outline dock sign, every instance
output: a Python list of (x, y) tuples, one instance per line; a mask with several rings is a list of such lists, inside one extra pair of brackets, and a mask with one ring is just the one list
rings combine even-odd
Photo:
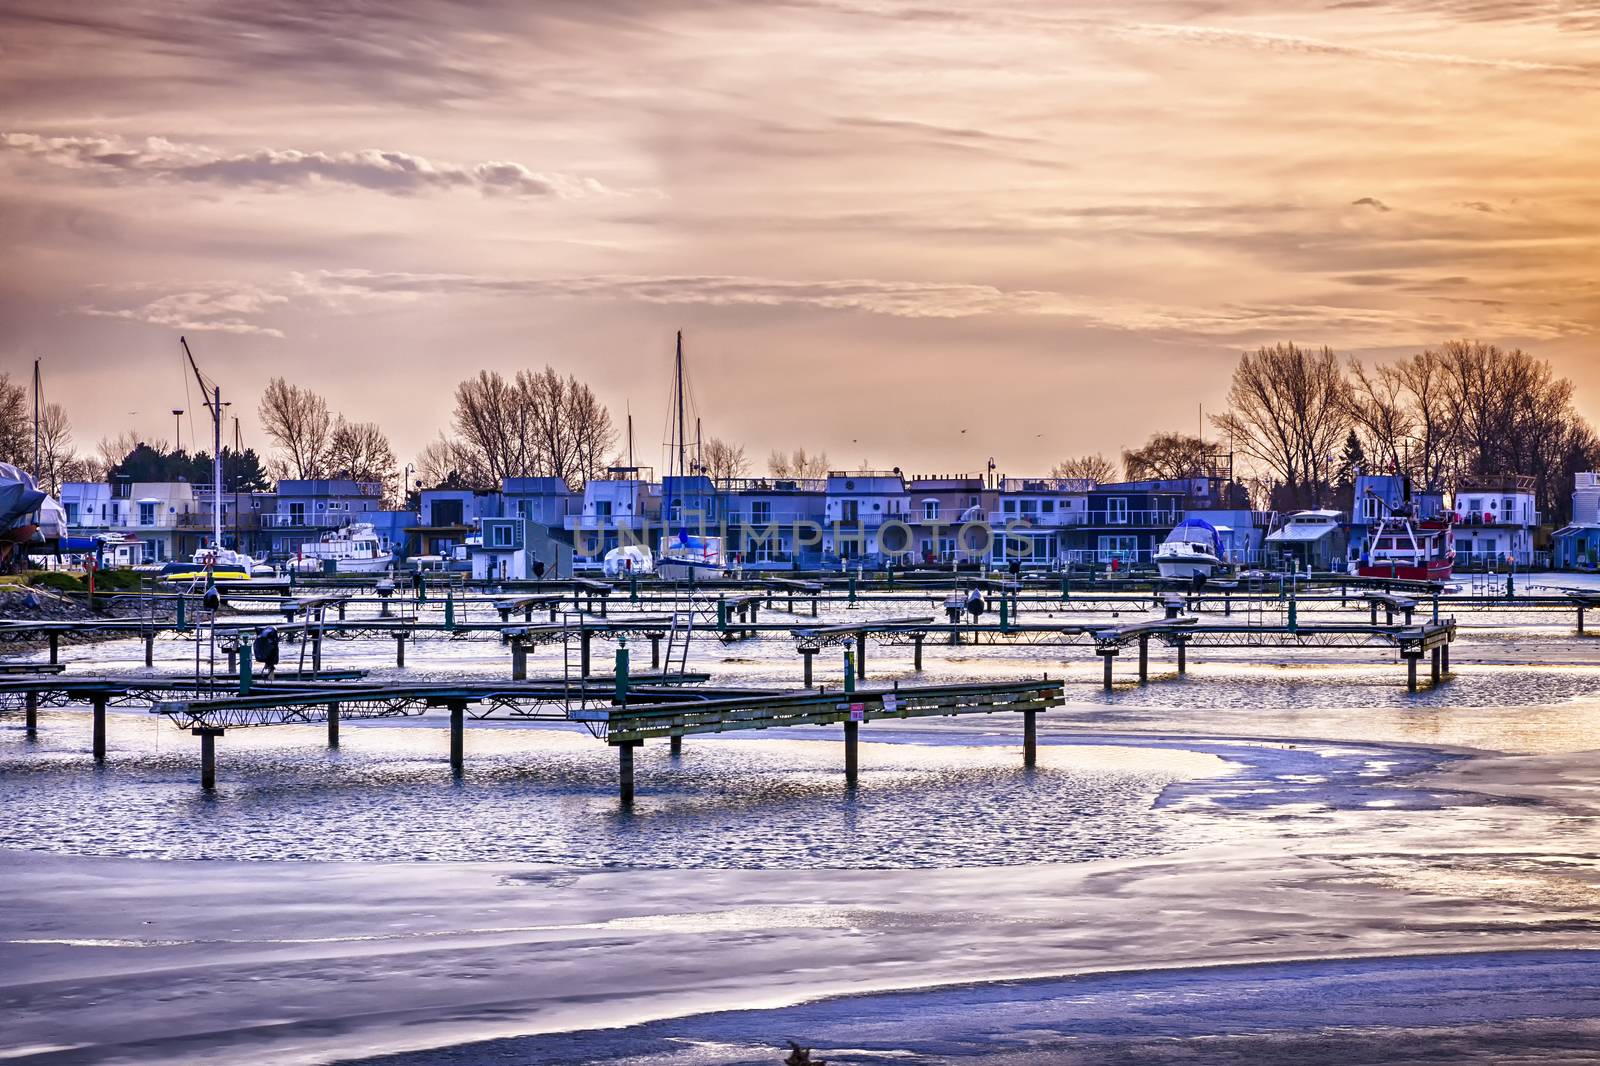
[(864, 721), (865, 703), (851, 703), (849, 706), (849, 716), (851, 721)]
[(882, 699), (883, 712), (891, 714), (896, 713), (898, 709), (898, 694), (885, 694)]

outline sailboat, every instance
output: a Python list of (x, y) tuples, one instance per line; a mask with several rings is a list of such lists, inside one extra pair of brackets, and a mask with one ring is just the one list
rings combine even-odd
[(163, 567), (160, 580), (172, 582), (191, 582), (197, 580), (236, 582), (276, 576), (272, 568), (247, 554), (224, 546), (222, 534), (222, 452), (221, 443), (223, 413), (220, 386), (213, 382), (209, 384), (196, 363), (184, 337), (179, 338), (192, 373), (199, 384), (204, 402), (212, 416), (214, 426), (213, 469), (213, 537), (211, 545), (200, 548), (188, 561), (176, 560)]
[[(686, 432), (686, 387), (682, 335), (681, 329), (676, 335), (675, 371), (673, 405), (672, 438), (668, 444), (668, 476), (664, 484), (670, 487), (663, 502), (663, 534), (655, 563), (658, 571), (668, 578), (687, 576), (691, 570), (719, 571), (723, 569), (722, 537), (691, 533), (684, 514), (683, 485), (690, 473)], [(695, 463), (695, 472), (704, 472), (700, 464)]]

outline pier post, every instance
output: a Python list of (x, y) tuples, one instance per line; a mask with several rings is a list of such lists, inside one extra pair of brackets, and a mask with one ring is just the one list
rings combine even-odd
[(320, 675), (322, 668), (322, 629), (320, 624), (313, 630), (312, 639), (312, 665), (313, 675)]
[(144, 634), (144, 665), (148, 668), (153, 667), (154, 631), (152, 630)]
[(649, 633), (647, 636), (651, 645), (651, 666), (652, 670), (660, 670), (660, 650), (661, 634), (657, 633)]
[(859, 763), (858, 758), (858, 747), (859, 721), (849, 720), (844, 723), (845, 765), (845, 775), (847, 787), (853, 787), (857, 784)]
[(1036, 710), (1026, 710), (1022, 713), (1024, 717), (1023, 742), (1024, 766), (1029, 769), (1036, 767), (1037, 755), (1037, 745)]
[(676, 758), (681, 756), (683, 747), (683, 736), (680, 734), (675, 734), (670, 737), (670, 753), (671, 757)]
[(615, 661), (614, 676), (615, 686), (614, 703), (626, 707), (630, 683), (629, 672), (630, 656), (625, 633), (619, 639), (619, 643), (615, 653)]
[(1175, 641), (1177, 657), (1177, 671), (1180, 676), (1186, 675), (1186, 654), (1187, 640), (1179, 636)]
[(176, 628), (178, 632), (186, 632), (188, 628), (186, 620), (186, 600), (183, 594), (179, 593), (176, 599)]
[(405, 649), (406, 633), (397, 631), (394, 635), (396, 647), (396, 668), (404, 668), (406, 664), (405, 659)]
[(621, 805), (624, 809), (633, 807), (635, 793), (634, 770), (634, 748), (640, 745), (639, 741), (622, 742), (617, 745), (619, 761), (619, 796)]
[(460, 779), (464, 772), (464, 737), (465, 703), (459, 700), (454, 700), (449, 702), (450, 718), (450, 761), (453, 778)]
[(855, 675), (859, 679), (866, 679), (866, 648), (867, 636), (865, 628), (857, 632), (856, 639)]
[(1224, 617), (1231, 617), (1231, 591), (1224, 591)]
[(525, 681), (527, 676), (527, 651), (526, 646), (521, 638), (513, 636), (511, 640), (511, 676), (513, 681)]
[(718, 633), (722, 633), (726, 631), (728, 624), (728, 609), (725, 597), (719, 595), (716, 605), (716, 625)]
[(1408, 692), (1413, 693), (1417, 692), (1417, 682), (1418, 662), (1421, 652), (1407, 652), (1405, 656), (1407, 663), (1407, 682)]
[(1148, 679), (1148, 650), (1149, 640), (1148, 636), (1141, 635), (1139, 639), (1139, 681), (1144, 684)]
[(923, 670), (923, 646), (925, 634), (918, 633), (913, 636), (914, 656), (914, 672), (920, 672)]
[(1450, 674), (1450, 645), (1447, 643), (1440, 646), (1441, 658), (1441, 665), (1442, 673), (1446, 675)]
[(201, 788), (208, 792), (215, 790), (216, 771), (215, 748), (215, 740), (225, 732), (221, 728), (195, 727), (190, 731), (201, 739)]
[(225, 651), (227, 658), (227, 671), (230, 675), (239, 672), (239, 649), (234, 645), (230, 644), (225, 647)]
[(51, 630), (48, 635), (49, 653), (49, 663), (56, 666), (59, 662), (59, 632), (55, 630)]
[(455, 606), (453, 596), (453, 590), (447, 590), (447, 596), (444, 608), (444, 627), (447, 632), (454, 632), (456, 623), (455, 618)]
[(821, 595), (817, 593), (813, 593), (811, 599), (811, 617), (815, 618), (819, 617), (819, 613), (818, 602)]
[(592, 631), (585, 627), (580, 632), (580, 677), (589, 678), (591, 671), (591, 653)]
[(1577, 607), (1577, 634), (1581, 636), (1585, 635), (1585, 607), (1580, 603)]
[(1103, 689), (1110, 692), (1113, 688), (1113, 662), (1120, 650), (1114, 647), (1096, 649), (1103, 660)]
[(338, 618), (341, 621), (346, 620), (346, 612), (347, 600), (341, 599), (337, 602)]
[(811, 688), (813, 684), (813, 661), (818, 649), (802, 647), (798, 650), (803, 660), (803, 687), (807, 689)]
[(93, 710), (93, 725), (92, 738), (93, 758), (96, 763), (104, 763), (106, 756), (106, 709), (108, 696), (104, 694), (95, 694), (90, 697)]
[(328, 705), (327, 730), (327, 742), (329, 747), (335, 749), (339, 747), (340, 714), (340, 705), (336, 702)]
[(30, 740), (37, 739), (37, 721), (39, 701), (39, 693), (32, 691), (25, 693), (25, 737)]
[(1376, 600), (1371, 601), (1370, 620), (1370, 624), (1376, 628), (1377, 623), (1377, 618), (1378, 604)]
[(239, 633), (239, 649), (230, 655), (230, 672), (233, 672), (234, 664), (231, 660), (237, 656), (238, 689), (239, 695), (248, 695), (253, 684), (253, 632), (246, 630)]
[(1440, 683), (1442, 674), (1442, 668), (1440, 648), (1436, 646), (1432, 649), (1431, 660), (1431, 682), (1435, 687)]

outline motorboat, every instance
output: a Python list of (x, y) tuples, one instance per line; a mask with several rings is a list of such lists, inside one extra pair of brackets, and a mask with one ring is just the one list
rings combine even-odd
[(1228, 564), (1219, 529), (1203, 519), (1189, 517), (1173, 529), (1155, 552), (1154, 559), (1162, 578), (1193, 580), (1197, 578), (1210, 579)]
[(223, 547), (211, 546), (200, 549), (188, 560), (174, 560), (162, 565), (159, 574), (159, 580), (176, 583), (206, 580), (217, 582), (237, 582), (276, 576), (272, 567), (244, 553)]
[(395, 565), (395, 556), (386, 540), (378, 534), (371, 523), (354, 523), (324, 535), (316, 541), (302, 544), (295, 559), (290, 565), (295, 572), (305, 574), (326, 573), (331, 563), (333, 572), (341, 574), (356, 573), (381, 573)]
[(1445, 515), (1423, 521), (1407, 514), (1392, 513), (1380, 519), (1374, 528), (1357, 569), (1358, 576), (1419, 581), (1442, 581), (1451, 577), (1455, 556), (1453, 516)]
[(654, 559), (649, 549), (640, 545), (623, 545), (609, 550), (603, 558), (602, 569), (605, 576), (609, 578), (653, 573), (655, 566)]

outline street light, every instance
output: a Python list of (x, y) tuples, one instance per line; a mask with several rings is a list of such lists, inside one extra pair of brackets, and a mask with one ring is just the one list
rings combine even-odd
[(172, 409), (172, 413), (175, 419), (175, 442), (174, 453), (181, 453), (181, 417), (184, 413), (184, 409)]

